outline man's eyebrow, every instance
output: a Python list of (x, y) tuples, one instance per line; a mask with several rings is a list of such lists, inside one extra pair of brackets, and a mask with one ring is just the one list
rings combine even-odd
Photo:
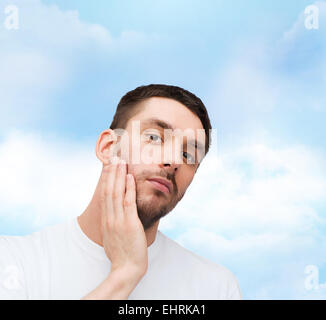
[(160, 127), (164, 129), (172, 129), (173, 131), (174, 127), (172, 125), (164, 121), (157, 118), (150, 118), (143, 121), (142, 122), (143, 124), (150, 125), (155, 125)]

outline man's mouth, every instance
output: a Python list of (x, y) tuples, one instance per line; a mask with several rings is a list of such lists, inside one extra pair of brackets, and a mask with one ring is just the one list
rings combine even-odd
[(147, 180), (157, 189), (167, 194), (171, 193), (171, 191), (173, 187), (171, 182), (165, 179), (161, 178), (151, 178)]

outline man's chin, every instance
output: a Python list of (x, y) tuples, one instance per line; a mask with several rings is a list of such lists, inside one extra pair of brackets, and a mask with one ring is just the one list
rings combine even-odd
[(166, 202), (166, 201), (158, 199), (159, 198), (154, 195), (150, 195), (146, 200), (142, 199), (138, 201), (137, 199), (137, 205), (138, 215), (142, 223), (143, 223), (144, 229), (148, 228), (151, 226), (158, 220), (164, 216), (169, 212), (169, 207)]
[(138, 214), (140, 221), (141, 221), (144, 228), (144, 230), (146, 230), (150, 228), (159, 220), (166, 214), (162, 212), (151, 212), (151, 213), (138, 209)]
[(146, 190), (146, 192), (143, 192), (138, 195), (137, 196), (137, 200), (141, 201), (141, 202), (146, 204), (146, 206), (151, 206), (154, 208), (161, 204), (162, 205), (167, 205), (171, 200), (171, 196), (170, 194), (168, 195), (163, 192), (159, 190), (153, 189), (149, 190)]

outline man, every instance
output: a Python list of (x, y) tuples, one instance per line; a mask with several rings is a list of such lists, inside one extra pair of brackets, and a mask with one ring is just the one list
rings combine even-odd
[(14, 299), (241, 299), (241, 293), (235, 276), (226, 268), (203, 258), (184, 248), (158, 230), (159, 220), (173, 209), (182, 198), (191, 182), (203, 158), (209, 150), (211, 124), (205, 107), (200, 99), (190, 92), (176, 86), (158, 85), (140, 86), (122, 97), (110, 128), (101, 132), (96, 145), (96, 154), (103, 167), (94, 195), (85, 211), (79, 216), (63, 224), (56, 225), (27, 236), (0, 236), (0, 269), (4, 272), (0, 284), (0, 299)]

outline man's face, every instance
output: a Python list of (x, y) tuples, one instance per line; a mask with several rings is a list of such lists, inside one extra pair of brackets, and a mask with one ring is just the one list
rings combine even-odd
[[(182, 104), (172, 99), (157, 97), (153, 97), (143, 101), (141, 111), (129, 120), (125, 129), (129, 137), (129, 159), (125, 159), (128, 164), (128, 172), (135, 176), (138, 214), (145, 230), (149, 228), (158, 220), (172, 210), (181, 199), (193, 178), (199, 162), (204, 155), (204, 150), (200, 151), (199, 146), (205, 146), (205, 137), (196, 133), (199, 131), (204, 132), (203, 127), (199, 118)], [(182, 131), (181, 135), (166, 134), (169, 126), (173, 130), (178, 129)], [(136, 122), (139, 128), (138, 141), (133, 130)], [(189, 158), (196, 159), (195, 163), (186, 163)], [(133, 157), (140, 152), (140, 157)], [(191, 145), (186, 141), (192, 141)]]

